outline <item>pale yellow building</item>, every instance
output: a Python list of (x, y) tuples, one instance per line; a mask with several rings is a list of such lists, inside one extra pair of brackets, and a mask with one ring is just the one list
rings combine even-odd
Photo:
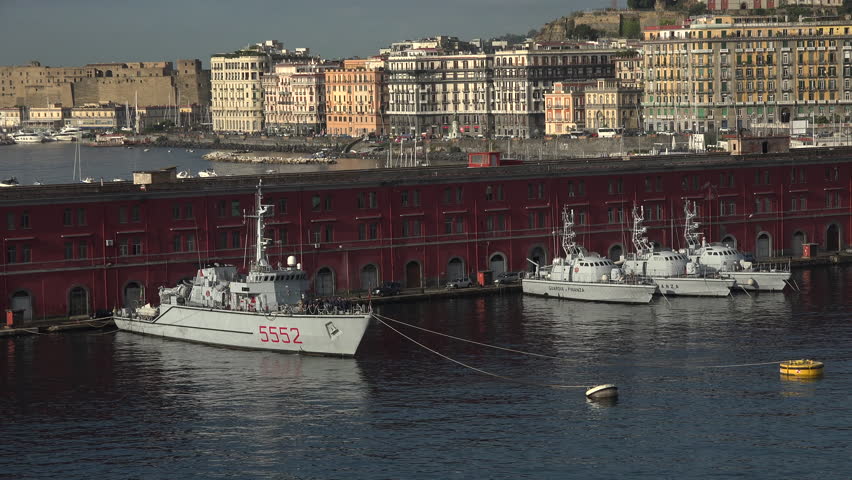
[(211, 111), (214, 132), (231, 132), (250, 133), (261, 132), (264, 127), (264, 117), (262, 77), (271, 67), (271, 62), (267, 54), (260, 50), (245, 50), (227, 54), (222, 54), (211, 57)]
[(721, 129), (749, 129), (756, 133), (788, 130), (794, 119), (848, 122), (852, 116), (852, 21), (835, 21), (788, 23), (777, 17), (746, 17), (719, 16), (697, 19), (687, 26), (648, 27), (644, 31), (644, 64), (646, 76), (643, 103), (646, 130), (673, 131), (715, 132)]
[(632, 85), (625, 86), (615, 79), (598, 79), (595, 85), (585, 89), (585, 103), (586, 129), (611, 128), (636, 129), (640, 127), (642, 90)]
[(26, 109), (26, 117), (23, 123), (26, 127), (41, 128), (60, 128), (68, 123), (71, 115), (71, 108), (62, 106), (62, 104), (54, 104), (43, 107), (31, 107)]
[(102, 104), (90, 104), (80, 107), (74, 107), (70, 109), (70, 118), (68, 122), (69, 126), (85, 129), (100, 130), (113, 130), (127, 126), (126, 106), (122, 105), (118, 105), (107, 103)]
[(0, 110), (0, 131), (10, 131), (15, 130), (21, 127), (24, 119), (24, 111), (22, 107), (2, 107)]

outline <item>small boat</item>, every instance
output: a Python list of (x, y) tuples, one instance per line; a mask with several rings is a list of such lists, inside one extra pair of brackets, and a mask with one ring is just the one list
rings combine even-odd
[(196, 177), (189, 171), (187, 170), (182, 170), (175, 175), (179, 179), (185, 179), (192, 178)]
[(693, 220), (697, 217), (697, 206), (693, 201), (691, 210), (689, 200), (684, 207), (686, 222), (684, 234), (687, 246), (686, 250), (695, 271), (702, 274), (709, 273), (717, 274), (724, 278), (730, 278), (736, 281), (735, 288), (756, 291), (783, 291), (789, 284), (791, 273), (789, 263), (775, 264), (768, 265), (764, 264), (756, 265), (752, 262), (745, 260), (745, 256), (733, 247), (720, 243), (708, 243), (702, 233), (697, 232), (701, 224)]
[(43, 143), (45, 140), (43, 136), (35, 132), (20, 131), (9, 136), (18, 144), (32, 144)]
[(16, 177), (13, 176), (0, 182), (0, 187), (11, 187), (19, 185), (19, 183), (16, 178)]
[(126, 181), (125, 179), (116, 177), (112, 179), (112, 182), (122, 182)]
[(33, 183), (33, 185), (38, 186), (43, 185), (43, 183), (41, 181), (37, 180), (36, 179)]
[(710, 272), (698, 274), (694, 271), (693, 266), (685, 252), (676, 252), (669, 249), (655, 249), (646, 236), (647, 228), (643, 226), (644, 218), (644, 207), (634, 206), (633, 211), (633, 219), (632, 240), (635, 252), (622, 257), (622, 268), (626, 274), (648, 278), (658, 286), (658, 293), (665, 295), (720, 297), (728, 296), (736, 282), (729, 278), (722, 278), (717, 274)]
[(211, 168), (207, 168), (207, 169), (199, 171), (198, 176), (203, 178), (206, 177), (217, 177), (218, 175), (215, 170)]
[(246, 274), (239, 273), (236, 266), (216, 264), (198, 269), (194, 278), (171, 288), (160, 287), (158, 307), (147, 304), (138, 308), (124, 308), (113, 316), (117, 328), (126, 331), (187, 341), (247, 349), (338, 356), (354, 356), (373, 315), (369, 308), (353, 302), (331, 305), (321, 299), (308, 298), (309, 275), (292, 255), (288, 257), (286, 266), (272, 267), (266, 255), (267, 242), (263, 241), (265, 220), (272, 205), (264, 205), (260, 183), (256, 193), (254, 214), (245, 218), (254, 220), (255, 255)]
[(54, 135), (54, 139), (58, 141), (79, 141), (83, 133), (83, 132), (80, 128), (67, 126)]
[(92, 177), (86, 177), (81, 180), (82, 183), (94, 183), (95, 179)]
[(566, 206), (563, 211), (562, 247), (565, 253), (565, 258), (555, 258), (550, 266), (542, 266), (528, 259), (535, 267), (535, 272), (522, 280), (522, 291), (526, 294), (577, 300), (617, 303), (646, 304), (651, 301), (657, 289), (657, 285), (641, 277), (632, 282), (624, 277), (623, 271), (610, 259), (593, 252), (588, 252), (575, 242), (574, 221), (573, 211)]
[(145, 152), (147, 152), (151, 149), (146, 148), (142, 151)]

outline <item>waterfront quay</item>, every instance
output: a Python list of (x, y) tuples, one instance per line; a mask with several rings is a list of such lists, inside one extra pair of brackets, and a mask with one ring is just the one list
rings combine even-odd
[[(485, 168), (450, 166), (263, 175), (264, 200), (274, 208), (265, 233), (270, 261), (275, 265), (294, 255), (309, 274), (313, 295), (328, 296), (368, 292), (374, 285), (393, 280), (410, 289), (437, 287), (452, 279), (480, 273), (529, 270), (528, 258), (544, 266), (560, 253), (556, 235), (563, 206), (576, 211), (578, 242), (615, 260), (628, 250), (625, 219), (634, 203), (645, 207), (649, 239), (657, 246), (682, 247), (683, 204), (696, 201), (702, 230), (708, 240), (726, 242), (760, 260), (801, 256), (804, 244), (813, 252), (840, 252), (849, 247), (850, 151), (842, 149), (811, 149), (806, 152), (737, 156), (723, 154), (562, 160)], [(255, 242), (242, 216), (252, 208), (257, 175), (179, 180), (160, 171), (152, 183), (121, 182), (13, 187), (0, 190), (0, 212), (5, 216), (2, 308), (21, 311), (25, 319), (84, 318), (121, 307), (156, 301), (158, 287), (174, 285), (193, 275), (199, 265), (219, 262), (246, 267), (245, 250)]]

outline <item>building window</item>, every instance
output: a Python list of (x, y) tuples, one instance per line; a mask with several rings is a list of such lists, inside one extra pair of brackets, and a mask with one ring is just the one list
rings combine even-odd
[(22, 246), (22, 255), (21, 262), (24, 263), (30, 263), (31, 261), (31, 247), (29, 244), (25, 244), (23, 245)]
[(69, 259), (73, 259), (73, 242), (67, 241), (65, 242), (64, 243), (64, 259), (69, 260)]
[(65, 208), (63, 214), (63, 225), (66, 226), (72, 226), (73, 224), (73, 212), (71, 208)]
[(129, 254), (129, 242), (127, 238), (124, 238), (120, 240), (119, 245), (119, 256), (128, 256)]
[(240, 204), (239, 200), (232, 200), (231, 203), (231, 216), (234, 217), (238, 217), (241, 215), (240, 208)]
[(184, 210), (184, 218), (187, 219), (193, 219), (194, 217), (194, 209), (192, 204), (186, 204)]
[(218, 233), (216, 245), (217, 249), (227, 249), (228, 232), (222, 231)]
[(317, 211), (321, 210), (321, 199), (320, 195), (313, 195), (311, 200), (312, 204), (312, 209), (313, 211)]
[(172, 216), (173, 220), (179, 220), (181, 217), (181, 209), (179, 205), (173, 205), (172, 208)]
[(219, 217), (224, 217), (226, 214), (226, 201), (224, 200), (220, 200), (217, 204), (217, 213)]
[(173, 240), (172, 251), (175, 252), (180, 252), (182, 249), (182, 237), (180, 234), (176, 234), (173, 236)]
[(135, 223), (137, 223), (141, 221), (141, 217), (140, 208), (138, 205), (133, 205), (131, 208), (131, 221)]
[(141, 255), (142, 253), (142, 242), (140, 238), (138, 237), (134, 237), (132, 241), (131, 248), (131, 255), (136, 256)]
[(413, 190), (413, 205), (416, 207), (421, 205), (420, 196), (420, 191), (418, 190)]
[(83, 208), (78, 208), (77, 211), (77, 224), (83, 226), (87, 225), (87, 213), (85, 209)]
[(287, 213), (287, 199), (285, 198), (280, 198), (278, 204), (278, 209), (279, 209), (278, 213), (279, 215), (283, 215)]
[(119, 223), (122, 224), (126, 224), (128, 221), (128, 215), (127, 208), (123, 206), (119, 208)]
[(332, 242), (333, 240), (333, 225), (328, 224), (324, 226), (323, 233), (324, 233), (323, 237), (325, 242)]
[(15, 245), (8, 245), (7, 248), (7, 256), (6, 260), (7, 264), (12, 264), (17, 263), (17, 249)]
[(80, 259), (84, 259), (88, 258), (88, 241), (84, 240), (82, 240), (78, 245), (78, 258)]
[(377, 196), (377, 192), (369, 192), (368, 196), (369, 204), (369, 208), (373, 209), (378, 208)]
[(235, 248), (240, 248), (240, 232), (236, 230), (231, 232), (231, 247), (237, 249)]
[(21, 228), (25, 229), (29, 229), (30, 227), (30, 221), (29, 212), (28, 210), (24, 210), (21, 215), (21, 219), (20, 224), (21, 224)]
[(15, 214), (11, 212), (7, 212), (7, 229), (10, 230), (15, 230), (16, 228), (16, 223)]

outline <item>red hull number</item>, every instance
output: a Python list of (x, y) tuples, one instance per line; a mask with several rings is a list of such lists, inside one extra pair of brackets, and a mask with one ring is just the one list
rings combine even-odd
[[(275, 343), (287, 343), (302, 344), (303, 342), (299, 340), (300, 334), (299, 329), (294, 327), (283, 327), (259, 325), (260, 341), (264, 343), (268, 342)], [(294, 334), (291, 341), (290, 333)]]

